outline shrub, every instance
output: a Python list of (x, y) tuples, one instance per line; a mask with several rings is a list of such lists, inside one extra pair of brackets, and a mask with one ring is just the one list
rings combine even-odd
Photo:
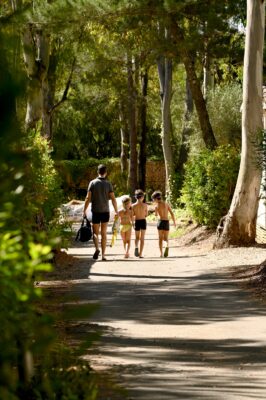
[[(217, 86), (214, 90), (209, 92), (208, 96), (207, 107), (211, 123), (215, 137), (219, 146), (224, 145), (231, 144), (236, 146), (240, 146), (241, 136), (241, 114), (240, 109), (242, 101), (242, 90), (239, 84), (234, 83), (221, 86)], [(192, 151), (198, 152), (199, 146), (204, 147), (203, 141), (197, 114), (198, 113), (194, 112), (189, 126), (193, 132), (191, 147)]]
[(170, 203), (172, 207), (177, 208), (180, 204), (180, 193), (182, 185), (182, 175), (178, 172), (176, 172), (173, 174), (174, 175), (169, 177), (169, 192), (166, 197), (166, 200)]
[(121, 173), (120, 164), (120, 160), (116, 158), (104, 159), (88, 158), (85, 160), (64, 160), (60, 162), (57, 162), (56, 167), (62, 179), (64, 190), (69, 196), (72, 195), (83, 200), (87, 190), (87, 186), (90, 180), (94, 179), (97, 175), (97, 168), (99, 164), (105, 164), (108, 169), (108, 179), (112, 182), (115, 194), (118, 196), (127, 193), (127, 175)]
[(205, 149), (188, 161), (185, 167), (185, 178), (182, 190), (182, 200), (193, 217), (198, 223), (206, 225), (210, 227), (216, 227), (221, 217), (226, 214), (229, 208), (235, 187), (239, 166), (239, 152), (233, 147), (229, 145), (219, 147), (213, 151)]

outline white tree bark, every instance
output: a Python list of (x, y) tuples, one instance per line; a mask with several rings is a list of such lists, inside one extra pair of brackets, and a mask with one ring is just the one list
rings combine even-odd
[(23, 52), (24, 60), (28, 77), (27, 109), (25, 122), (26, 124), (26, 128), (35, 128), (37, 123), (42, 118), (43, 102), (43, 86), (47, 73), (49, 65), (49, 54), (50, 50), (49, 41), (49, 36), (39, 28), (32, 24), (28, 24), (23, 34), (22, 40), (23, 44)]
[(166, 183), (165, 188), (167, 194), (170, 189), (170, 178), (173, 173), (174, 169), (173, 152), (171, 142), (172, 128), (171, 109), (172, 87), (172, 61), (162, 56), (157, 62), (158, 71), (160, 86), (161, 105), (162, 123), (162, 145), (164, 157), (166, 176)]
[(263, 127), (262, 116), (262, 76), (264, 35), (265, 19), (265, 2), (261, 0), (247, 0), (247, 20), (244, 65), (243, 90), (242, 119), (242, 144), (240, 168), (236, 187), (230, 209), (225, 221), (223, 232), (216, 242), (215, 247), (225, 247), (229, 245), (250, 244), (255, 242), (256, 232), (256, 222), (260, 188), (262, 171), (261, 163), (259, 161), (258, 143), (259, 143)]

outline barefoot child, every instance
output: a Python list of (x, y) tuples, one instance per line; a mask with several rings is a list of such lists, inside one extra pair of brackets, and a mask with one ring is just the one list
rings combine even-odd
[[(148, 214), (148, 209), (147, 204), (143, 203), (144, 199), (144, 192), (139, 189), (135, 191), (135, 197), (137, 201), (132, 205), (133, 214), (135, 219), (135, 251), (134, 253), (136, 257), (144, 258), (143, 257), (143, 253), (144, 243), (146, 228), (146, 218)], [(140, 248), (139, 245), (139, 241), (140, 243)]]
[[(175, 218), (172, 210), (168, 203), (163, 201), (162, 199), (162, 195), (160, 191), (155, 191), (152, 195), (152, 199), (156, 204), (155, 211), (155, 215), (159, 215), (160, 218), (157, 225), (158, 232), (159, 236), (159, 240), (160, 256), (163, 257), (168, 257), (169, 249), (168, 238), (170, 226), (169, 228), (169, 221), (168, 214), (170, 213), (171, 216), (175, 227), (176, 225)], [(163, 252), (163, 241), (165, 241), (166, 245), (164, 253)]]
[(127, 195), (122, 201), (123, 209), (122, 209), (118, 211), (118, 215), (120, 219), (120, 233), (123, 241), (125, 252), (125, 258), (129, 258), (129, 253), (131, 241), (131, 236), (133, 220), (133, 213), (131, 207), (131, 201), (129, 197)]

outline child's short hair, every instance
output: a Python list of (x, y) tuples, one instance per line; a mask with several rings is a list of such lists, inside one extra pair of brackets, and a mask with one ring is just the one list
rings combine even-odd
[(161, 200), (162, 196), (162, 193), (160, 191), (156, 191), (152, 194), (151, 198), (152, 196), (152, 200), (157, 200), (155, 199), (160, 200)]
[(125, 196), (122, 200), (122, 204), (124, 205), (131, 201), (131, 200), (129, 196)]
[(140, 198), (144, 197), (144, 192), (142, 191), (144, 190), (139, 189), (135, 190), (135, 197), (136, 199), (140, 199)]

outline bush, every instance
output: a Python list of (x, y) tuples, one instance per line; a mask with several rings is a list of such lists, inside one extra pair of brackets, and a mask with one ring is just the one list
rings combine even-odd
[[(241, 135), (241, 114), (240, 109), (242, 102), (242, 90), (240, 85), (235, 83), (222, 86), (217, 86), (214, 90), (209, 92), (208, 96), (207, 107), (211, 123), (218, 146), (230, 144), (240, 147)], [(197, 152), (200, 144), (204, 147), (201, 130), (199, 125), (197, 113), (194, 112), (189, 126), (193, 132), (193, 141), (191, 148)]]
[(85, 160), (64, 160), (60, 162), (57, 162), (56, 167), (60, 175), (63, 182), (63, 187), (68, 196), (73, 196), (77, 198), (81, 198), (83, 201), (86, 194), (89, 181), (97, 177), (97, 168), (99, 164), (105, 164), (108, 169), (108, 178), (113, 185), (114, 190), (116, 197), (127, 193), (127, 174), (122, 174), (120, 167), (120, 159), (114, 158), (104, 159), (89, 158)]
[[(0, 346), (0, 399), (11, 400), (25, 399), (30, 400), (51, 399), (82, 399), (95, 400), (96, 388), (92, 381), (88, 381), (88, 372), (83, 368), (79, 381), (87, 379), (83, 386), (82, 393), (77, 391), (76, 380), (73, 385), (71, 381), (70, 362), (62, 370), (62, 364), (50, 350), (55, 342), (55, 335), (52, 331), (53, 320), (49, 315), (39, 312), (35, 301), (40, 300), (42, 294), (40, 288), (33, 282), (41, 279), (41, 274), (52, 269), (49, 261), (52, 256), (52, 248), (54, 244), (51, 223), (54, 219), (54, 211), (60, 200), (60, 192), (57, 178), (46, 142), (38, 134), (24, 137), (17, 120), (15, 107), (19, 94), (20, 85), (15, 85), (10, 72), (6, 70), (8, 63), (0, 45), (0, 65), (1, 69), (0, 90), (0, 99), (2, 107), (0, 109), (0, 262), (0, 316), (1, 325)], [(41, 216), (45, 231), (40, 231), (38, 216)], [(45, 366), (48, 357), (56, 371)], [(7, 42), (0, 35), (0, 44)], [(48, 385), (54, 389), (49, 393)], [(45, 395), (41, 394), (45, 388)], [(55, 384), (61, 385), (58, 389)]]
[(219, 147), (213, 151), (205, 149), (188, 161), (185, 167), (185, 178), (182, 190), (182, 200), (193, 217), (198, 223), (206, 225), (211, 228), (216, 226), (222, 216), (226, 214), (229, 208), (235, 187), (239, 166), (240, 157), (238, 151), (233, 147), (229, 145)]

